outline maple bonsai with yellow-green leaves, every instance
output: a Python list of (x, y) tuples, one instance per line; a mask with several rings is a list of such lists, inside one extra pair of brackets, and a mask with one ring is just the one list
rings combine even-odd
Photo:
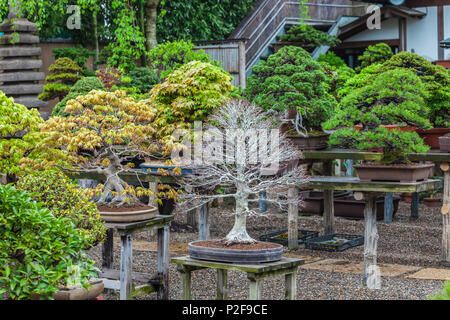
[(120, 174), (134, 171), (131, 160), (138, 158), (151, 157), (156, 153), (163, 154), (170, 152), (171, 146), (162, 144), (154, 139), (156, 131), (152, 125), (156, 111), (150, 103), (144, 101), (136, 102), (133, 98), (127, 97), (124, 91), (107, 92), (98, 90), (94, 90), (84, 96), (68, 101), (64, 111), (68, 117), (52, 117), (42, 125), (42, 131), (48, 132), (45, 143), (50, 146), (54, 146), (64, 150), (69, 154), (71, 166), (63, 169), (74, 172), (99, 174), (105, 178), (105, 183), (98, 186), (93, 194), (98, 194), (97, 205), (112, 207), (131, 207), (139, 205), (139, 196), (150, 195), (150, 191), (141, 187), (134, 188), (121, 179)]

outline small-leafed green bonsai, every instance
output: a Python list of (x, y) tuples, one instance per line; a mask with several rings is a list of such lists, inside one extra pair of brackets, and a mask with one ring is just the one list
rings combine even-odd
[(361, 61), (361, 65), (355, 69), (358, 71), (358, 72), (370, 65), (378, 63), (382, 63), (391, 58), (394, 54), (390, 46), (385, 43), (379, 43), (375, 45), (371, 45), (364, 51), (363, 55), (358, 57), (358, 60)]
[(303, 24), (296, 25), (290, 28), (284, 36), (283, 34), (280, 38), (281, 41), (290, 42), (294, 45), (294, 44), (299, 46), (305, 50), (310, 53), (314, 51), (315, 48), (325, 45), (333, 47), (340, 43), (339, 39), (324, 32), (319, 30), (308, 24), (302, 23)]
[[(405, 154), (409, 152), (426, 152), (428, 148), (415, 132), (407, 132), (383, 127), (387, 125), (410, 126), (421, 128), (430, 128), (431, 124), (427, 117), (427, 110), (424, 99), (424, 87), (419, 77), (412, 71), (399, 69), (387, 71), (377, 76), (371, 84), (355, 90), (343, 98), (332, 118), (323, 125), (326, 130), (338, 129), (330, 135), (329, 145), (364, 150), (374, 148), (383, 148), (384, 156), (382, 163), (402, 163), (407, 162)], [(361, 128), (355, 128), (358, 124)]]
[(293, 129), (301, 136), (308, 136), (313, 131), (322, 131), (322, 123), (331, 117), (336, 101), (327, 91), (328, 81), (319, 63), (312, 59), (307, 51), (299, 47), (287, 46), (281, 49), (275, 54), (268, 57), (267, 61), (263, 61), (253, 68), (253, 75), (249, 78), (245, 94), (247, 98), (261, 107), (267, 112), (275, 113), (281, 118), (281, 122), (291, 121), (284, 115), (290, 110), (296, 110), (296, 118), (293, 124)]
[(39, 95), (39, 99), (47, 101), (57, 98), (61, 101), (69, 92), (72, 86), (79, 80), (83, 77), (82, 74), (83, 70), (77, 63), (72, 60), (68, 58), (61, 58), (56, 60), (54, 64), (49, 67), (49, 72), (51, 72), (51, 75), (47, 76), (46, 81), (47, 83), (44, 87), (43, 94)]

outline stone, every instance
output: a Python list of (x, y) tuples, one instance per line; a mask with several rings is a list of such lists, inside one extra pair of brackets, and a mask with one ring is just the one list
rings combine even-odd
[(45, 74), (41, 72), (10, 72), (8, 73), (0, 73), (0, 82), (12, 82), (31, 81), (40, 81), (45, 80)]

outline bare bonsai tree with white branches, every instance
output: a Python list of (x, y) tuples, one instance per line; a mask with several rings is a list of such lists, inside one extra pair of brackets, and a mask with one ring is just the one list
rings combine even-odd
[[(302, 157), (302, 153), (292, 146), (291, 142), (281, 135), (273, 121), (261, 108), (244, 100), (232, 100), (216, 110), (212, 116), (203, 136), (202, 155), (195, 153), (192, 158), (195, 164), (199, 165), (194, 174), (182, 177), (181, 183), (185, 191), (180, 197), (184, 204), (191, 208), (200, 206), (217, 198), (234, 197), (236, 201), (236, 207), (234, 212), (235, 220), (234, 226), (225, 239), (225, 244), (240, 243), (252, 243), (257, 242), (247, 234), (246, 223), (247, 217), (263, 215), (258, 210), (249, 204), (259, 202), (259, 193), (265, 191), (270, 191), (264, 200), (275, 205), (284, 210), (288, 204), (300, 204), (300, 198), (290, 199), (286, 196), (289, 185), (307, 183), (308, 179), (302, 167), (289, 165), (294, 161)], [(222, 193), (216, 192), (220, 188), (227, 190)]]

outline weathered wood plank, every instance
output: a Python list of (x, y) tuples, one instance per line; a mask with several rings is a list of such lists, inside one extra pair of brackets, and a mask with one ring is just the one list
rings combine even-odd
[(38, 81), (45, 80), (45, 74), (41, 72), (10, 72), (8, 73), (0, 73), (0, 82), (13, 82), (32, 81)]
[(210, 223), (209, 210), (209, 206), (208, 202), (197, 209), (198, 219), (199, 240), (203, 240), (205, 241), (210, 239)]
[(366, 286), (370, 289), (380, 289), (381, 287), (379, 270), (377, 266), (377, 244), (379, 236), (378, 235), (376, 223), (376, 203), (377, 193), (365, 193), (366, 205), (364, 210), (365, 224), (364, 253), (364, 281)]
[(327, 234), (333, 234), (335, 229), (334, 224), (335, 219), (334, 214), (334, 191), (332, 190), (324, 190), (324, 211), (323, 215), (324, 233)]
[(0, 57), (18, 57), (25, 56), (27, 57), (40, 56), (43, 50), (39, 47), (3, 47), (5, 48), (0, 48)]
[(7, 95), (25, 95), (38, 94), (42, 93), (44, 85), (42, 84), (21, 84), (19, 85), (6, 85), (0, 86), (0, 90), (6, 94)]
[(392, 221), (394, 208), (393, 199), (393, 193), (387, 193), (385, 197), (384, 204), (384, 221), (386, 224), (390, 224)]
[(167, 224), (164, 228), (158, 228), (157, 245), (158, 249), (157, 254), (157, 266), (158, 274), (162, 279), (162, 286), (159, 287), (157, 293), (158, 299), (162, 299), (167, 300), (169, 299), (169, 260), (170, 252), (169, 254), (170, 232), (170, 228)]
[(266, 191), (261, 191), (259, 194), (259, 200), (260, 198), (259, 205), (259, 209), (260, 213), (264, 213), (267, 212), (267, 201), (264, 201), (267, 199), (267, 195)]
[(120, 283), (121, 281), (120, 290), (120, 300), (129, 300), (131, 295), (132, 283), (132, 239), (130, 234), (126, 234), (121, 236), (121, 250), (120, 273)]
[(0, 60), (0, 70), (21, 70), (34, 69), (38, 69), (42, 67), (43, 63), (41, 60), (33, 59), (24, 59), (20, 60)]
[(413, 220), (417, 220), (419, 217), (419, 202), (420, 198), (419, 197), (419, 193), (415, 192), (413, 192), (412, 195), (411, 208), (411, 212), (410, 219)]
[[(135, 282), (143, 283), (147, 283), (154, 279), (154, 275), (153, 274), (137, 272), (133, 272), (132, 275), (132, 280)], [(113, 280), (119, 280), (120, 278), (120, 270), (107, 269), (103, 269), (101, 273), (101, 278), (103, 278)], [(119, 286), (117, 290), (119, 290), (121, 286)]]
[(182, 281), (182, 287), (180, 299), (183, 300), (191, 300), (191, 270), (188, 268), (183, 267), (185, 266), (178, 266), (178, 270), (180, 273)]
[(138, 222), (128, 223), (105, 223), (105, 227), (112, 228), (118, 231), (131, 231), (136, 232), (152, 228), (159, 226), (163, 226), (168, 223), (174, 219), (173, 215), (168, 216), (162, 215), (157, 215), (156, 217), (150, 220)]
[(285, 275), (285, 298), (288, 300), (296, 300), (297, 292), (297, 283), (296, 281), (297, 271), (296, 269), (293, 273), (289, 273)]
[[(288, 213), (288, 248), (291, 250), (297, 250), (299, 246), (298, 241), (298, 215), (299, 210), (298, 209), (298, 205), (294, 204), (289, 204)], [(298, 189), (294, 186), (290, 186), (288, 191), (288, 195), (289, 199), (294, 199), (298, 197)]]
[(227, 300), (228, 298), (228, 274), (227, 270), (219, 269), (217, 269), (217, 295), (216, 293), (217, 300)]
[(249, 301), (250, 300), (261, 300), (261, 293), (262, 289), (261, 282), (260, 280), (250, 280)]
[(113, 251), (113, 242), (114, 244), (113, 237), (113, 229), (108, 229), (106, 232), (106, 239), (103, 244), (102, 249), (102, 269), (106, 270), (107, 269), (112, 269), (113, 265), (114, 252)]
[(450, 215), (449, 211), (450, 203), (450, 171), (448, 163), (445, 165), (441, 165), (441, 167), (444, 171), (444, 181), (443, 202), (443, 206), (441, 210), (442, 215), (443, 227), (442, 241), (441, 250), (441, 261), (444, 266), (450, 267)]

